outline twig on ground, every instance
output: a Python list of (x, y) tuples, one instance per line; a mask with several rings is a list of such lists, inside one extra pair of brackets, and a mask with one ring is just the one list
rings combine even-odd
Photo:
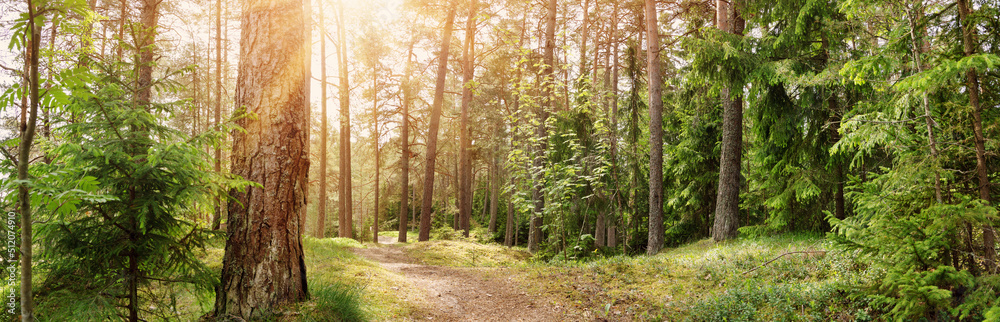
[(757, 270), (787, 255), (794, 254), (826, 254), (828, 251), (795, 251), (791, 252), (787, 252), (780, 255), (766, 262), (755, 268), (745, 272), (741, 275), (745, 275), (749, 273)]

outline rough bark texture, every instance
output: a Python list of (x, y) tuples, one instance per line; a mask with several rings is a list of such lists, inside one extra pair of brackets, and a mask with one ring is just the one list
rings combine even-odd
[(399, 220), (398, 242), (405, 243), (407, 240), (409, 200), (409, 167), (410, 163), (409, 158), (410, 154), (409, 147), (409, 113), (411, 94), (410, 74), (412, 73), (412, 63), (413, 49), (415, 42), (411, 40), (407, 53), (407, 62), (403, 84), (403, 96), (401, 122), (402, 126), (401, 131), (401, 160), (400, 164), (401, 170), (401, 198)]
[[(539, 109), (539, 123), (535, 135), (540, 139), (533, 165), (535, 169), (540, 169), (545, 165), (544, 155), (547, 148), (546, 144), (548, 111), (554, 108), (555, 101), (554, 94), (555, 79), (556, 77), (554, 65), (555, 37), (555, 28), (557, 4), (556, 0), (547, 0), (547, 7), (546, 25), (545, 34), (545, 46), (543, 55), (544, 65), (542, 76), (546, 79), (543, 83), (544, 103)], [(529, 251), (533, 253), (537, 251), (542, 237), (541, 228), (543, 221), (544, 199), (542, 191), (543, 187), (543, 174), (539, 171), (536, 175), (533, 191), (534, 208), (530, 222), (528, 246)]]
[(320, 32), (320, 73), (321, 95), (321, 133), (320, 144), (319, 185), (317, 207), (317, 221), (314, 235), (318, 238), (325, 238), (325, 227), (327, 211), (327, 192), (328, 184), (327, 180), (328, 172), (328, 160), (327, 156), (329, 129), (327, 102), (328, 98), (327, 93), (326, 52), (326, 42), (325, 11), (323, 8), (323, 2), (320, 2), (320, 8), (318, 16)]
[(443, 103), (445, 82), (451, 38), (454, 24), (455, 10), (453, 5), (449, 11), (444, 27), (441, 49), (439, 53), (437, 76), (435, 91), (427, 140), (424, 182), (419, 235), (418, 240), (423, 241), (429, 240), (434, 183), (435, 165), (437, 150), (438, 133), (441, 115), (441, 107)]
[(459, 225), (465, 237), (469, 236), (469, 225), (472, 209), (472, 193), (471, 189), (472, 181), (471, 142), (469, 124), (469, 106), (473, 95), (471, 87), (474, 74), (476, 19), (477, 9), (477, 0), (471, 0), (469, 15), (466, 21), (462, 95), (460, 119), (460, 152), (459, 161), (460, 165), (459, 178), (459, 214), (460, 218)]
[(353, 238), (353, 214), (352, 191), (350, 125), (350, 98), (347, 53), (343, 1), (339, 1), (338, 6), (338, 60), (340, 79), (339, 97), (340, 101), (339, 170), (338, 212), (339, 216), (339, 237)]
[[(719, 91), (723, 110), (723, 123), (718, 192), (712, 236), (715, 241), (719, 241), (736, 238), (739, 225), (739, 198), (742, 146), (742, 105), (741, 88), (732, 88), (725, 86)], [(743, 28), (743, 21), (736, 16), (735, 6), (724, 0), (717, 0), (717, 27), (723, 31), (736, 34), (741, 33)]]
[(250, 0), (243, 3), (241, 46), (238, 82), (236, 92), (236, 106), (244, 107), (258, 116), (253, 119), (243, 119), (237, 122), (246, 132), (233, 131), (233, 173), (262, 186), (229, 192), (235, 200), (229, 203), (227, 240), (220, 285), (217, 291), (214, 313), (215, 318), (257, 319), (281, 306), (306, 299), (308, 295), (300, 232), (300, 214), (306, 210), (308, 161), (307, 147), (308, 139), (307, 104), (305, 74), (305, 38), (306, 18), (301, 0)]
[(659, 49), (659, 39), (656, 6), (656, 0), (645, 0), (645, 12), (647, 39), (647, 70), (649, 78), (648, 89), (650, 121), (650, 133), (649, 212), (648, 243), (647, 255), (655, 255), (662, 249), (664, 241), (662, 195), (662, 169), (663, 157), (662, 153), (663, 145), (662, 115), (663, 103), (661, 98), (662, 84), (662, 76), (660, 72)]
[[(980, 199), (987, 203), (991, 203), (990, 189), (990, 182), (987, 174), (986, 163), (985, 142), (981, 114), (982, 109), (979, 94), (979, 83), (977, 70), (973, 68), (966, 71), (966, 89), (972, 109), (977, 165), (977, 173)], [(958, 0), (959, 13), (961, 21), (964, 55), (967, 57), (976, 54), (976, 46), (973, 36), (975, 28), (970, 26), (968, 17), (971, 12), (967, 0)], [(992, 225), (986, 224), (982, 228), (984, 243), (984, 257), (989, 271), (996, 273), (998, 266), (996, 260), (996, 240), (995, 231)]]

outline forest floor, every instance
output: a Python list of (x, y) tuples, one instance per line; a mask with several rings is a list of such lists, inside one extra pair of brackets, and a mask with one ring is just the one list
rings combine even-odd
[(453, 267), (438, 265), (429, 265), (407, 253), (403, 245), (395, 244), (395, 237), (380, 236), (381, 245), (370, 245), (366, 248), (352, 248), (354, 253), (364, 258), (377, 263), (390, 272), (402, 275), (407, 281), (412, 290), (398, 290), (403, 293), (416, 292), (424, 295), (426, 302), (412, 310), (410, 318), (416, 320), (455, 321), (551, 321), (588, 319), (575, 309), (560, 305), (543, 295), (530, 293), (517, 281), (508, 276), (505, 272), (510, 268), (488, 267)]

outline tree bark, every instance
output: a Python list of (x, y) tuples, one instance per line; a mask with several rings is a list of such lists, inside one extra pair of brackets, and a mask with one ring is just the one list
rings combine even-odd
[(343, 0), (338, 2), (338, 50), (340, 82), (339, 95), (340, 104), (339, 171), (339, 196), (338, 201), (339, 223), (339, 232), (338, 237), (353, 238), (353, 214), (351, 166), (350, 117), (349, 79), (345, 28)]
[(253, 119), (242, 119), (236, 122), (247, 132), (234, 131), (232, 161), (233, 173), (262, 186), (230, 191), (234, 200), (229, 203), (228, 234), (222, 272), (213, 314), (217, 318), (258, 319), (281, 306), (306, 299), (308, 294), (300, 228), (300, 214), (306, 210), (309, 161), (307, 151), (309, 128), (307, 120), (308, 100), (306, 96), (306, 36), (307, 20), (302, 0), (249, 0), (243, 3), (241, 46), (238, 83), (236, 90), (236, 104), (259, 116)]
[[(966, 72), (966, 89), (972, 109), (977, 164), (976, 168), (979, 188), (979, 197), (987, 204), (991, 204), (990, 185), (986, 167), (985, 144), (981, 115), (982, 107), (980, 103), (978, 74), (976, 69), (972, 68)], [(968, 0), (958, 0), (959, 13), (961, 22), (964, 56), (969, 57), (976, 53), (976, 45), (973, 38), (975, 30), (968, 18), (971, 11), (968, 5)], [(982, 228), (985, 251), (984, 256), (987, 266), (987, 270), (997, 274), (996, 234), (992, 224), (985, 224)]]
[(412, 64), (413, 48), (416, 41), (411, 41), (407, 53), (407, 61), (402, 91), (403, 91), (401, 141), (401, 198), (399, 220), (399, 228), (397, 241), (401, 243), (407, 242), (408, 221), (409, 217), (407, 213), (409, 209), (409, 159), (410, 155), (409, 144), (409, 109), (410, 107), (412, 86), (410, 78), (413, 68)]
[(549, 110), (554, 109), (555, 102), (554, 90), (556, 75), (554, 65), (556, 11), (557, 7), (557, 0), (547, 0), (547, 7), (546, 25), (545, 34), (545, 46), (543, 55), (544, 67), (541, 75), (545, 80), (542, 84), (545, 103), (539, 107), (539, 123), (536, 129), (536, 135), (539, 140), (533, 165), (537, 172), (535, 176), (535, 183), (533, 191), (534, 207), (530, 223), (528, 248), (531, 253), (537, 252), (542, 237), (541, 228), (543, 223), (544, 197), (542, 192), (543, 186), (543, 173), (540, 169), (545, 165), (544, 155), (547, 148), (546, 140), (547, 136), (547, 120), (549, 116)]
[[(613, 4), (609, 49), (612, 53), (613, 57), (613, 61), (611, 83), (611, 93), (610, 97), (611, 105), (611, 125), (614, 130), (611, 146), (611, 150), (612, 160), (617, 160), (617, 152), (618, 106), (619, 62), (618, 42), (619, 38), (617, 33), (619, 5), (616, 0)], [(616, 211), (612, 211), (605, 219), (607, 229), (605, 242), (607, 247), (612, 248), (617, 247), (617, 215)], [(620, 197), (617, 193), (613, 193), (610, 202), (615, 203)], [(611, 209), (620, 209), (620, 205)]]
[(378, 78), (378, 73), (377, 64), (373, 71), (373, 126), (375, 169), (374, 191), (375, 195), (374, 206), (374, 211), (372, 233), (373, 237), (372, 242), (378, 244), (378, 232), (380, 191), (379, 192), (380, 182), (380, 145), (379, 147), (380, 133), (378, 119)]
[(441, 49), (439, 53), (437, 77), (427, 141), (423, 194), (421, 210), (421, 220), (418, 241), (429, 241), (433, 196), (436, 155), (441, 114), (441, 107), (443, 103), (448, 57), (455, 16), (455, 7), (451, 5), (444, 26)]
[(655, 255), (662, 249), (664, 241), (664, 233), (662, 213), (662, 168), (663, 158), (662, 153), (663, 143), (662, 117), (663, 103), (661, 98), (662, 92), (662, 75), (660, 74), (658, 20), (655, 0), (645, 0), (645, 13), (647, 37), (647, 65), (649, 80), (648, 87), (650, 122), (650, 161), (649, 184), (650, 188), (649, 197), (649, 219), (647, 255)]
[(490, 216), (489, 225), (489, 232), (492, 234), (496, 233), (496, 227), (498, 202), (499, 178), (499, 156), (495, 156), (493, 161), (491, 178), (489, 182), (490, 186), (490, 197), (489, 212)]
[[(29, 168), (31, 147), (35, 138), (39, 101), (39, 78), (38, 74), (39, 54), (39, 48), (41, 36), (41, 26), (35, 25), (35, 19), (28, 19), (27, 30), (30, 34), (25, 41), (27, 74), (25, 79), (27, 88), (24, 94), (27, 98), (27, 112), (23, 108), (20, 127), (21, 137), (18, 148), (17, 180), (29, 180)], [(18, 186), (18, 208), (20, 215), (21, 238), (20, 243), (20, 261), (21, 277), (20, 282), (21, 322), (35, 321), (32, 282), (32, 235), (32, 215), (30, 201), (30, 188), (23, 183)], [(28, 15), (33, 18), (40, 14), (32, 1), (28, 0)]]
[[(739, 199), (742, 145), (742, 88), (725, 85), (720, 91), (720, 95), (723, 111), (722, 137), (719, 178), (715, 215), (715, 219), (712, 236), (715, 241), (719, 241), (736, 238), (739, 225)], [(735, 34), (741, 33), (743, 29), (743, 21), (737, 17), (736, 6), (725, 0), (717, 0), (717, 25), (722, 31)]]
[(460, 220), (459, 225), (465, 237), (469, 237), (469, 225), (472, 209), (472, 193), (471, 189), (472, 181), (471, 142), (469, 124), (469, 106), (473, 94), (471, 89), (474, 73), (476, 20), (477, 10), (477, 0), (470, 0), (470, 8), (469, 15), (466, 21), (462, 95), (460, 123), (460, 143), (459, 200), (460, 198), (459, 209)]

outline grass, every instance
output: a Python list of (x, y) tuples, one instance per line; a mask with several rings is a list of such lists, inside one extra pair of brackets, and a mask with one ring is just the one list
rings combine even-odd
[(493, 244), (482, 244), (461, 240), (431, 240), (433, 241), (411, 244), (406, 246), (405, 251), (411, 256), (420, 260), (427, 265), (462, 267), (504, 267), (520, 265), (527, 261), (532, 256), (523, 248), (510, 248)]

